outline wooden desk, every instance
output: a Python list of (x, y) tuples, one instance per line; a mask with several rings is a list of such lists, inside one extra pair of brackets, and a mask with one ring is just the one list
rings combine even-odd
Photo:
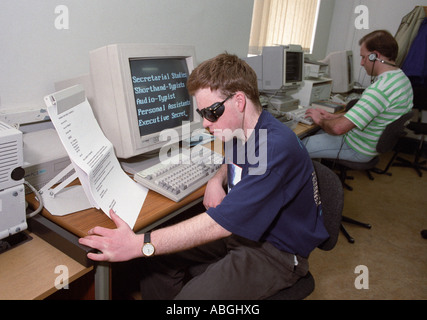
[[(204, 194), (205, 187), (202, 187), (191, 195), (177, 203), (153, 191), (149, 191), (146, 199), (135, 224), (134, 229), (135, 232), (144, 232), (168, 218), (178, 214), (188, 208), (201, 201)], [(98, 226), (109, 228), (115, 228), (114, 223), (102, 211), (92, 208), (83, 211), (60, 217), (51, 215), (46, 209), (43, 208), (42, 215), (74, 234), (80, 237), (84, 237), (91, 228)], [(294, 130), (298, 137), (302, 138), (307, 135), (318, 129), (315, 125), (310, 126), (299, 122), (297, 126)], [(36, 209), (38, 206), (38, 202), (33, 194), (28, 196), (26, 200)]]
[(30, 233), (32, 239), (12, 249), (0, 254), (0, 300), (24, 300), (43, 299), (57, 291), (55, 284), (55, 280), (60, 274), (55, 272), (56, 267), (62, 265), (68, 267), (69, 283), (81, 277), (91, 271), (93, 267), (85, 267), (52, 246), (34, 234)]
[[(134, 227), (134, 231), (140, 233), (145, 232), (162, 223), (200, 202), (203, 198), (205, 187), (203, 187), (198, 190), (178, 203), (168, 199), (161, 195), (153, 191), (149, 191)], [(113, 229), (116, 225), (100, 210), (93, 208), (60, 217), (51, 215), (46, 209), (42, 210), (41, 214), (65, 229), (79, 237), (84, 237), (90, 229), (96, 226), (100, 226)], [(95, 271), (95, 298), (99, 300), (106, 300), (111, 298), (110, 282), (110, 267), (109, 263), (97, 263)], [(35, 208), (38, 208), (38, 202), (35, 198), (35, 194), (31, 194), (26, 197), (27, 202)]]
[(297, 136), (301, 139), (302, 139), (307, 136), (310, 135), (319, 130), (320, 127), (316, 125), (309, 125), (301, 123), (298, 123), (295, 129), (293, 130)]
[[(171, 214), (175, 213), (175, 215), (201, 201), (204, 193), (205, 187), (203, 187), (198, 190), (178, 203), (168, 199), (161, 195), (153, 191), (149, 191), (133, 229), (136, 233), (149, 227), (156, 225)], [(92, 208), (78, 212), (64, 216), (53, 216), (45, 209), (42, 210), (42, 215), (72, 233), (80, 237), (84, 237), (91, 228), (98, 226), (109, 228), (116, 228), (111, 219), (100, 210)], [(39, 204), (33, 193), (26, 197), (27, 202), (33, 206), (33, 208), (37, 208)]]
[[(178, 203), (175, 202), (155, 192), (150, 190), (138, 217), (134, 227), (134, 231), (142, 233), (147, 231), (182, 212), (200, 202), (203, 198), (205, 187), (203, 187), (198, 190)], [(102, 211), (93, 208), (61, 217), (51, 215), (46, 209), (43, 209), (41, 214), (65, 229), (79, 237), (84, 237), (90, 229), (96, 226), (100, 226), (108, 228), (115, 228), (114, 223)], [(95, 296), (99, 299), (108, 299), (110, 295), (109, 284), (109, 264), (97, 264), (95, 276)], [(293, 131), (301, 138), (318, 129), (316, 126), (310, 126), (299, 123)], [(27, 201), (36, 209), (38, 206), (38, 202), (33, 194), (26, 197)]]

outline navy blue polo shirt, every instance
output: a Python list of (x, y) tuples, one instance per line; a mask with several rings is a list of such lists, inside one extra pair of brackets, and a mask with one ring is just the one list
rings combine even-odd
[(281, 250), (307, 258), (311, 251), (329, 237), (323, 223), (322, 211), (317, 191), (317, 185), (312, 162), (305, 148), (293, 131), (273, 117), (269, 112), (263, 111), (254, 130), (245, 145), (237, 140), (226, 144), (225, 162), (228, 166), (228, 172), (229, 192), (220, 205), (215, 208), (210, 208), (206, 211), (217, 223), (232, 233), (254, 241), (268, 241)]

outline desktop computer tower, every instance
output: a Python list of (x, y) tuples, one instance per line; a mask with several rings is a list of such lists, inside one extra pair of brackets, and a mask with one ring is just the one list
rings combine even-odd
[(0, 240), (27, 228), (25, 202), (24, 173), (23, 164), (23, 137), (22, 132), (5, 123), (0, 122)]
[(8, 188), (0, 191), (0, 240), (6, 238), (11, 235), (15, 234), (19, 232), (27, 229), (26, 215), (25, 208), (25, 191), (24, 184), (23, 184)]

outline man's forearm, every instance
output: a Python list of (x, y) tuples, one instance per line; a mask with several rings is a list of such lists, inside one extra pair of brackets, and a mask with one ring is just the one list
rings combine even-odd
[[(172, 226), (153, 231), (151, 235), (151, 239), (156, 251), (156, 255), (168, 254), (192, 248), (209, 242), (229, 236), (231, 233), (225, 229), (216, 222), (206, 213), (202, 213), (194, 217)], [(227, 182), (227, 165), (223, 164), (213, 178), (208, 182), (224, 186)]]
[(217, 223), (206, 213), (202, 213), (194, 217), (172, 226), (153, 231), (151, 235), (151, 240), (155, 248), (155, 255), (159, 255), (168, 254), (185, 250), (219, 239), (229, 236), (232, 234)]
[(342, 115), (335, 115), (335, 117), (333, 117), (326, 119), (321, 119), (318, 123), (321, 128), (326, 132), (332, 135), (342, 135), (346, 133), (356, 126), (352, 123)]

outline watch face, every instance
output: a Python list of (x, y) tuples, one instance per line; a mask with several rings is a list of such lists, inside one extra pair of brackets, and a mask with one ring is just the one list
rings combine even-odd
[(142, 249), (143, 254), (146, 256), (150, 256), (154, 254), (154, 246), (150, 243), (145, 243)]

